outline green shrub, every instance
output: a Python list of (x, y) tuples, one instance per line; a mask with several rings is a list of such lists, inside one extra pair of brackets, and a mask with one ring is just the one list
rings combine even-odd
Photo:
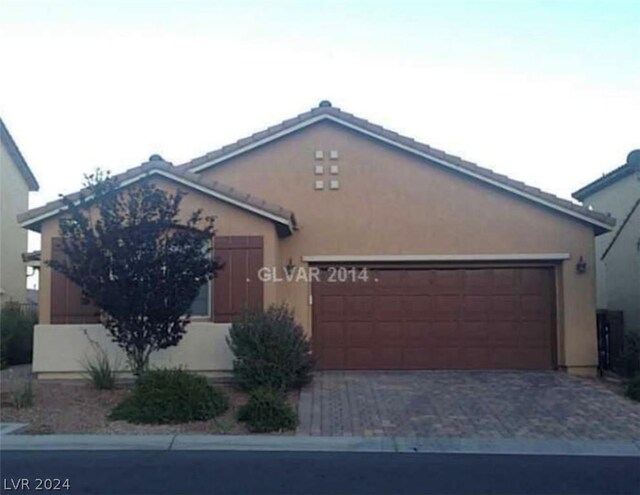
[(630, 380), (627, 386), (626, 391), (626, 395), (633, 400), (640, 401), (640, 374), (637, 374), (634, 378)]
[(623, 352), (616, 366), (625, 376), (632, 377), (637, 373), (640, 372), (640, 331), (626, 331), (624, 337)]
[(124, 420), (134, 423), (157, 424), (171, 424), (210, 419), (224, 412), (228, 407), (228, 399), (220, 392), (209, 385), (205, 377), (193, 374), (181, 369), (160, 369), (146, 371), (138, 378), (132, 395), (121, 403), (112, 411), (110, 418), (116, 420)]
[(21, 305), (10, 302), (5, 304), (0, 312), (0, 360), (4, 367), (7, 366), (31, 363), (32, 359), (33, 341), (33, 328), (37, 321), (37, 315), (35, 311), (22, 309)]
[(110, 390), (115, 388), (116, 382), (116, 370), (119, 366), (117, 361), (112, 365), (107, 353), (99, 343), (90, 337), (87, 331), (82, 330), (89, 341), (93, 351), (93, 355), (85, 358), (83, 362), (81, 363), (91, 382), (96, 389), (101, 390)]
[(285, 305), (273, 305), (266, 311), (244, 311), (240, 318), (233, 322), (227, 340), (229, 346), (234, 355), (233, 370), (235, 382), (243, 389), (250, 390), (263, 386), (283, 391), (302, 386), (310, 381), (314, 363), (309, 340), (304, 334), (302, 327), (295, 322), (293, 312)]
[(248, 402), (238, 410), (238, 420), (247, 423), (248, 428), (251, 432), (260, 433), (288, 430), (295, 428), (298, 421), (296, 413), (286, 400), (282, 393), (267, 387), (261, 387), (252, 391)]
[(34, 394), (31, 380), (27, 380), (27, 381), (17, 388), (11, 391), (12, 404), (15, 408), (20, 409), (31, 407), (33, 404)]

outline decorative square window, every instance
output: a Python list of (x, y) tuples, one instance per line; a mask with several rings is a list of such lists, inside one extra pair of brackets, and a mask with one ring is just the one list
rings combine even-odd
[(324, 171), (324, 166), (322, 165), (315, 165), (315, 175), (323, 175)]
[(324, 154), (322, 150), (316, 150), (315, 153), (315, 159), (318, 160), (323, 160), (324, 158)]
[(315, 189), (318, 190), (323, 190), (324, 188), (324, 181), (322, 180), (316, 180), (315, 183)]
[(197, 317), (207, 317), (211, 316), (211, 283), (210, 281), (203, 285), (202, 285), (198, 293), (191, 306), (191, 312), (192, 316)]
[(330, 159), (333, 160), (337, 160), (339, 157), (339, 152), (336, 150), (331, 150), (330, 153)]
[(339, 181), (337, 180), (331, 180), (330, 183), (330, 189), (333, 190), (338, 190), (339, 188)]
[(339, 166), (336, 164), (330, 166), (330, 173), (333, 175), (337, 175), (339, 172)]

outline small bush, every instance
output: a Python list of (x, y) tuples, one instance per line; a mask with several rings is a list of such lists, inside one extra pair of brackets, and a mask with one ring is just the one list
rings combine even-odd
[(246, 422), (250, 432), (261, 433), (288, 430), (295, 428), (298, 421), (296, 413), (286, 400), (282, 393), (266, 387), (260, 387), (251, 392), (249, 401), (238, 410), (238, 421)]
[(12, 403), (15, 408), (20, 409), (31, 407), (33, 404), (34, 394), (31, 380), (27, 380), (26, 382), (16, 389), (12, 390), (11, 395), (12, 399)]
[(640, 372), (640, 331), (626, 331), (624, 337), (623, 352), (616, 366), (625, 376), (632, 377), (637, 373)]
[(118, 367), (118, 361), (112, 365), (107, 353), (99, 343), (91, 338), (86, 330), (83, 331), (89, 341), (93, 350), (93, 356), (85, 358), (82, 365), (89, 379), (95, 388), (99, 390), (110, 390), (115, 388), (116, 382), (116, 370)]
[(234, 355), (233, 370), (235, 381), (242, 389), (249, 390), (264, 386), (283, 391), (302, 386), (310, 381), (314, 363), (309, 340), (304, 334), (302, 327), (295, 322), (293, 314), (286, 305), (273, 305), (266, 311), (244, 311), (241, 317), (233, 322), (227, 340), (229, 346)]
[(83, 364), (83, 367), (94, 387), (99, 390), (110, 390), (115, 388), (116, 382), (116, 372), (111, 366), (108, 356), (103, 351), (90, 358), (87, 358)]
[(10, 302), (5, 304), (0, 312), (0, 361), (4, 367), (14, 365), (31, 363), (32, 359), (33, 341), (33, 328), (37, 321), (37, 315), (35, 311), (22, 309), (22, 307), (16, 303)]
[(638, 374), (632, 379), (631, 379), (627, 386), (626, 391), (626, 395), (633, 400), (640, 401), (640, 374)]
[(205, 377), (193, 374), (180, 369), (160, 369), (146, 371), (138, 378), (132, 395), (117, 406), (110, 415), (110, 419), (119, 420), (125, 420), (133, 423), (156, 424), (171, 424), (210, 419), (224, 412), (228, 407), (228, 399), (220, 392), (209, 385)]

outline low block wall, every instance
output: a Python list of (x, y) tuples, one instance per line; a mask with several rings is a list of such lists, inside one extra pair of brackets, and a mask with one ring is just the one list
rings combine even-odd
[[(33, 370), (41, 378), (54, 378), (75, 377), (84, 372), (83, 363), (87, 358), (96, 354), (89, 339), (97, 342), (107, 353), (112, 362), (118, 362), (120, 371), (128, 371), (125, 354), (111, 339), (106, 329), (100, 324), (38, 324), (34, 329)], [(219, 324), (207, 322), (192, 322), (187, 328), (187, 332), (177, 346), (153, 353), (151, 357), (151, 366), (164, 367), (182, 367), (193, 371), (208, 372), (224, 372), (232, 369), (232, 354), (225, 340), (231, 324)]]

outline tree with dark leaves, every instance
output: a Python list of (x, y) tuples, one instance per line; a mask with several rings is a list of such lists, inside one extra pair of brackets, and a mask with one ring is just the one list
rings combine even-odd
[(83, 299), (93, 301), (100, 310), (101, 320), (113, 339), (126, 353), (133, 373), (138, 376), (148, 368), (150, 353), (177, 345), (184, 335), (191, 316), (190, 308), (202, 285), (214, 278), (221, 265), (212, 255), (211, 243), (214, 235), (214, 217), (202, 217), (202, 210), (194, 211), (184, 223), (179, 220), (180, 204), (186, 193), (180, 191), (170, 194), (145, 180), (124, 188), (107, 173), (99, 171), (85, 177), (85, 189), (78, 200), (62, 197), (66, 210), (59, 221), (65, 260), (49, 260), (47, 265), (63, 274), (80, 287)]

